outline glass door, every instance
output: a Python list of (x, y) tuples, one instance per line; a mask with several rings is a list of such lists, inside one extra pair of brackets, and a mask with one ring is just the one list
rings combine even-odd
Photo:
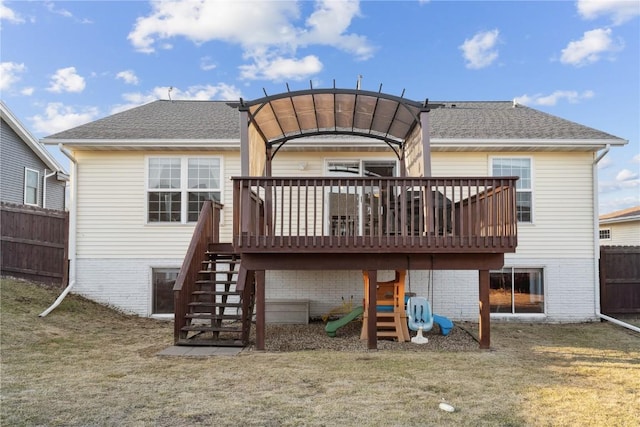
[[(374, 180), (369, 184), (357, 186), (345, 179), (344, 184), (339, 181), (326, 190), (326, 204), (327, 232), (335, 236), (349, 236), (378, 235), (381, 229), (384, 234), (386, 231), (386, 216), (389, 211), (386, 205), (388, 199), (385, 188)], [(364, 161), (356, 160), (337, 161), (327, 162), (327, 175), (335, 178), (380, 177), (395, 177), (396, 162), (387, 160)]]

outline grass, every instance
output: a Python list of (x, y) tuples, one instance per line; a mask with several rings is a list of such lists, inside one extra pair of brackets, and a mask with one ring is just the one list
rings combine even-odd
[[(193, 425), (235, 426), (348, 425), (563, 426), (640, 426), (640, 335), (608, 323), (548, 325), (542, 324), (492, 323), (492, 351), (434, 352), (369, 351), (351, 352), (305, 351), (284, 353), (244, 352), (234, 357), (188, 358), (157, 357), (156, 353), (172, 344), (172, 323), (124, 315), (71, 294), (46, 319), (37, 317), (57, 296), (60, 291), (5, 278), (1, 284), (1, 387), (0, 425), (25, 426), (151, 425), (158, 426)], [(437, 406), (443, 399), (457, 408), (454, 413), (442, 412)]]

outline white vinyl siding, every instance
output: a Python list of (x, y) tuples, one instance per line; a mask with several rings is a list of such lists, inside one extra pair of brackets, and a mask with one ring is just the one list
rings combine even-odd
[[(146, 258), (182, 258), (191, 239), (195, 223), (182, 224), (160, 223), (148, 224), (146, 220), (146, 153), (138, 152), (77, 152), (78, 168), (77, 244), (78, 258), (120, 258), (125, 257)], [(221, 158), (225, 175), (221, 178), (224, 185), (223, 194), (228, 194), (227, 200), (232, 201), (232, 183), (230, 177), (239, 175), (239, 153), (202, 153), (191, 152), (187, 153), (169, 153), (170, 156), (204, 157), (216, 155)], [(230, 204), (222, 209), (221, 241), (231, 241), (232, 208)]]
[(606, 240), (601, 239), (601, 245), (627, 245), (636, 246), (640, 245), (640, 220), (626, 222), (612, 223), (601, 226), (600, 231), (601, 233), (605, 229), (610, 230), (610, 239)]
[[(594, 213), (592, 189), (592, 170), (593, 152), (536, 152), (527, 154), (532, 160), (534, 223), (518, 223), (518, 246), (515, 254), (505, 254), (510, 259), (554, 256), (560, 258), (593, 258), (594, 227), (593, 222)], [(437, 177), (446, 176), (486, 176), (491, 174), (491, 159), (495, 157), (505, 158), (524, 157), (522, 153), (474, 152), (436, 152), (432, 154), (433, 175)], [(513, 266), (521, 263), (512, 261)]]

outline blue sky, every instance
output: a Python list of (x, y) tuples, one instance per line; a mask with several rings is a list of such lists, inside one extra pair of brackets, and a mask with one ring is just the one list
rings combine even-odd
[[(354, 88), (360, 74), (363, 88), (398, 95), (417, 100), (512, 100), (629, 140), (627, 147), (613, 149), (599, 164), (601, 214), (640, 204), (640, 2), (633, 0), (567, 1), (297, 1), (177, 1), (165, 2), (129, 1), (0, 1), (0, 92), (3, 101), (37, 138), (52, 134), (157, 99), (175, 99), (251, 99), (284, 91), (287, 82), (292, 90), (333, 86)], [(56, 156), (64, 166), (68, 163), (64, 157)]]

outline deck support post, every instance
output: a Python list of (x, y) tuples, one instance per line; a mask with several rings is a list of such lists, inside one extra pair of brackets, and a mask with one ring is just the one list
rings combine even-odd
[(490, 349), (490, 306), (489, 302), (490, 278), (489, 270), (480, 270), (479, 273), (479, 345), (481, 349)]
[(256, 309), (256, 349), (261, 351), (265, 350), (265, 339), (266, 321), (265, 314), (266, 310), (265, 295), (265, 270), (254, 271), (255, 277), (255, 281), (256, 289), (255, 287)]
[(249, 125), (248, 112), (245, 108), (240, 108), (240, 132), (241, 164), (241, 176), (248, 176), (250, 172), (249, 170), (250, 158), (249, 138), (248, 127)]
[(368, 277), (369, 281), (368, 294), (367, 319), (367, 331), (368, 349), (373, 350), (377, 349), (377, 293), (376, 293), (378, 284), (377, 281), (377, 270), (368, 270)]

